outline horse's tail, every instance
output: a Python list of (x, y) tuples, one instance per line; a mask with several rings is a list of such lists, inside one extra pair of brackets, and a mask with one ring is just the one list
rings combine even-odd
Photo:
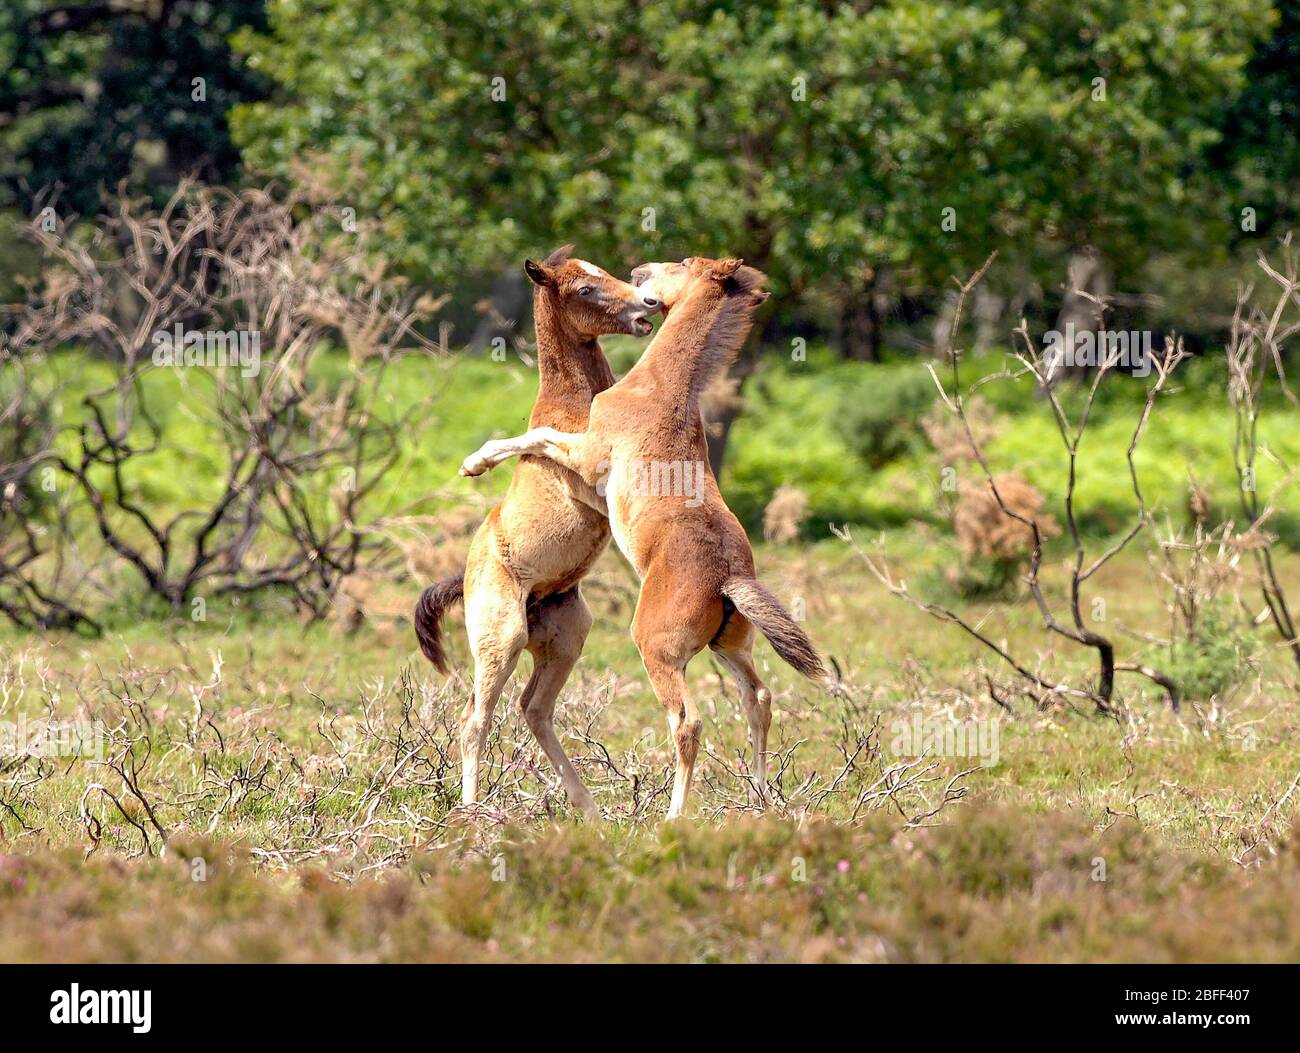
[(440, 624), (447, 609), (454, 603), (463, 599), (464, 589), (464, 572), (454, 576), (443, 579), (425, 589), (417, 603), (414, 614), (415, 631), (422, 653), (445, 676), (449, 671)]
[(810, 639), (776, 597), (756, 579), (736, 577), (726, 581), (721, 590), (740, 612), (760, 630), (783, 660), (808, 678), (829, 683), (829, 676), (824, 662)]

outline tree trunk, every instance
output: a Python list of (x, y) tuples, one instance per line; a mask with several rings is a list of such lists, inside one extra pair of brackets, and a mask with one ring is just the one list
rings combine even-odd
[(882, 318), (877, 292), (877, 282), (874, 274), (861, 287), (851, 293), (841, 308), (839, 331), (839, 349), (843, 358), (860, 361), (875, 362), (880, 361)]
[(958, 295), (955, 291), (948, 290), (944, 293), (942, 305), (935, 318), (932, 330), (932, 342), (934, 355), (938, 357), (943, 356), (948, 348), (951, 339), (955, 348), (955, 334), (951, 333), (955, 318)]
[(710, 465), (715, 478), (720, 478), (726, 449), (732, 425), (741, 412), (741, 393), (745, 381), (754, 370), (757, 363), (757, 349), (766, 343), (762, 338), (749, 340), (725, 378), (716, 383), (731, 385), (724, 398), (704, 398), (702, 407)]
[(487, 301), (479, 305), (480, 317), (470, 342), (471, 350), (478, 352), (486, 348), (493, 338), (500, 336), (510, 342), (517, 333), (517, 327), (511, 325), (525, 316), (531, 304), (531, 290), (519, 266), (513, 266), (498, 274), (494, 280)]
[[(741, 409), (741, 399), (744, 383), (755, 369), (760, 348), (773, 345), (776, 337), (776, 320), (783, 315), (797, 293), (788, 289), (781, 300), (774, 299), (767, 304), (760, 328), (746, 341), (727, 373), (730, 389), (727, 398), (702, 406), (710, 465), (715, 478), (720, 479), (731, 428)], [(751, 266), (761, 271), (767, 271), (770, 256), (771, 232), (752, 216), (746, 221), (750, 231), (750, 249), (745, 254), (745, 260)]]
[[(1099, 252), (1088, 246), (1073, 252), (1068, 263), (1064, 293), (1055, 329), (1065, 335), (1072, 324), (1075, 335), (1087, 332), (1097, 333), (1102, 328), (1103, 320), (1100, 308), (1093, 297), (1103, 300), (1111, 293), (1110, 275)], [(1067, 368), (1063, 363), (1053, 371), (1053, 381), (1067, 374), (1077, 377), (1087, 372), (1087, 367)]]
[(979, 353), (989, 350), (999, 338), (1000, 325), (1007, 302), (1005, 298), (989, 290), (987, 283), (982, 283), (974, 290), (972, 309), (972, 314), (976, 327), (974, 350)]
[(720, 476), (730, 430), (738, 414), (737, 409), (727, 409), (722, 411), (716, 419), (705, 418), (707, 443), (710, 466), (715, 478)]

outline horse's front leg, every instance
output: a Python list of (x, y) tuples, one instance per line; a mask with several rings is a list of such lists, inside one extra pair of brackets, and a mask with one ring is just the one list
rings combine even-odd
[(585, 433), (567, 433), (544, 427), (532, 429), (520, 436), (498, 440), (490, 440), (465, 459), (459, 471), (460, 475), (470, 477), (481, 475), (513, 456), (532, 455), (545, 457), (583, 476), (583, 450)]

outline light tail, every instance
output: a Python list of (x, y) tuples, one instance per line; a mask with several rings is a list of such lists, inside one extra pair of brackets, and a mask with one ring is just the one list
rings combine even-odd
[(761, 631), (781, 658), (803, 675), (811, 679), (831, 683), (825, 663), (808, 636), (774, 595), (755, 578), (731, 578), (724, 584), (721, 591), (749, 621)]

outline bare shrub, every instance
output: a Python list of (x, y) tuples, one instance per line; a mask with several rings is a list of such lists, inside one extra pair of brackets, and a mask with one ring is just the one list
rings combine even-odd
[(765, 541), (775, 544), (787, 544), (797, 539), (802, 525), (808, 516), (809, 502), (803, 491), (791, 485), (782, 485), (776, 491), (764, 510), (763, 529)]
[(341, 579), (335, 592), (331, 616), (336, 627), (345, 634), (355, 633), (366, 623), (370, 610), (370, 603), (375, 584), (374, 577), (358, 571)]
[[(1247, 525), (1245, 532), (1257, 541), (1250, 548), (1267, 615), (1300, 667), (1300, 630), (1278, 574), (1265, 526), (1277, 511), (1277, 503), (1300, 469), (1281, 463), (1276, 453), (1260, 443), (1258, 431), (1266, 385), (1274, 380), (1292, 415), (1300, 410), (1300, 400), (1288, 385), (1283, 344), (1300, 330), (1300, 284), (1296, 251), (1289, 233), (1283, 241), (1279, 266), (1275, 267), (1261, 254), (1257, 263), (1278, 290), (1262, 304), (1255, 301), (1253, 285), (1241, 290), (1233, 317), (1227, 354), (1229, 369), (1229, 401), (1235, 416), (1233, 455), (1241, 510)], [(1283, 472), (1283, 479), (1268, 495), (1261, 497), (1257, 472), (1263, 460), (1274, 462)]]
[(414, 579), (435, 580), (461, 572), (465, 565), (471, 540), (488, 510), (482, 502), (468, 504), (455, 504), (429, 516), (427, 522), (428, 532), (416, 537), (403, 539), (400, 543), (404, 553), (409, 576)]
[[(236, 192), (184, 183), (161, 210), (119, 195), (93, 230), (25, 228), (48, 261), (23, 303), (7, 309), (13, 353), (34, 360), (76, 343), (98, 352), (113, 368), (113, 382), (83, 396), (71, 451), (53, 458), (82, 501), (84, 512), (106, 549), (132, 567), (147, 589), (176, 611), (196, 596), (281, 589), (310, 617), (322, 617), (338, 584), (389, 542), (368, 498), (398, 458), (398, 437), (422, 416), (417, 405), (399, 418), (383, 403), (390, 366), (406, 352), (433, 347), (417, 330), (442, 304), (389, 274), (367, 226), (345, 235), (320, 201), (259, 190)], [(218, 463), (223, 478), (208, 492), (195, 491), (179, 511), (159, 507), (140, 495), (148, 471), (172, 470), (196, 452)], [(163, 421), (164, 411), (175, 410), (199, 422), (206, 446), (200, 451), (178, 451)], [(342, 353), (326, 362), (330, 347)]]
[[(99, 729), (98, 749), (55, 759), (25, 756), (0, 764), (0, 837), (44, 824), (47, 839), (81, 844), (87, 854), (166, 857), (195, 837), (219, 836), (239, 841), (262, 863), (279, 869), (317, 861), (345, 880), (406, 863), (419, 851), (465, 839), (478, 850), (518, 833), (519, 827), (573, 814), (566, 795), (517, 705), (490, 729), (480, 802), (460, 805), (459, 723), (466, 687), (458, 682), (420, 683), (406, 670), (349, 687), (343, 695), (278, 668), (273, 657), (252, 673), (242, 660), (228, 667), (217, 649), (197, 661), (182, 649), (162, 666), (140, 662), (130, 653), (107, 669), (89, 665), (61, 671), (46, 665), (40, 648), (17, 654), (0, 650), (0, 718), (13, 719), (57, 693), (62, 711)], [(963, 801), (976, 766), (964, 758), (898, 754), (882, 740), (881, 718), (860, 708), (835, 715), (810, 707), (807, 728), (773, 751), (772, 807), (800, 821), (816, 816), (848, 827), (872, 812), (899, 829), (938, 825)], [(671, 795), (674, 756), (670, 734), (657, 723), (631, 736), (617, 714), (636, 682), (614, 676), (579, 676), (561, 701), (567, 749), (608, 819), (627, 828), (658, 823)], [(746, 734), (738, 722), (725, 722), (705, 742), (700, 767), (699, 812), (718, 819), (752, 811)], [(290, 706), (263, 700), (264, 678), (274, 685), (307, 695)]]
[(701, 398), (701, 407), (711, 435), (719, 435), (718, 422), (736, 416), (743, 408), (744, 404), (740, 381), (731, 376), (723, 375), (714, 379), (704, 391)]
[(1187, 507), (1189, 516), (1194, 524), (1202, 526), (1209, 522), (1214, 513), (1212, 498), (1208, 489), (1189, 473), (1189, 481)]
[(61, 628), (96, 633), (99, 625), (82, 607), (79, 596), (88, 571), (81, 562), (68, 521), (66, 500), (51, 484), (52, 446), (57, 427), (56, 407), (60, 394), (56, 385), (42, 385), (38, 379), (44, 359), (20, 357), (13, 348), (0, 343), (0, 612), (19, 626), (29, 629)]
[[(1035, 536), (1029, 523), (1036, 521), (1040, 538), (1052, 538), (1060, 533), (1059, 526), (1051, 515), (1043, 511), (1045, 499), (1018, 471), (998, 475), (994, 480), (963, 481), (959, 487), (959, 496), (953, 520), (954, 531), (963, 555), (968, 560), (979, 558), (1015, 564), (1027, 563), (1033, 551)], [(1010, 513), (1003, 512), (1003, 504)]]
[(976, 461), (976, 448), (983, 448), (997, 437), (998, 429), (994, 408), (984, 399), (977, 395), (970, 398), (964, 406), (966, 417), (977, 446), (972, 446), (965, 427), (950, 411), (942, 400), (937, 400), (932, 411), (921, 418), (921, 426), (926, 439), (935, 451), (942, 464), (950, 466)]
[(1169, 650), (1164, 666), (1184, 694), (1195, 699), (1224, 702), (1233, 691), (1248, 680), (1255, 670), (1255, 643), (1249, 616), (1243, 614), (1238, 588), (1243, 579), (1241, 557), (1262, 541), (1258, 534), (1236, 535), (1231, 521), (1211, 530), (1199, 521), (1188, 531), (1175, 531), (1168, 526), (1158, 537), (1157, 551), (1150, 558), (1159, 579), (1165, 586), (1165, 606), (1169, 621), (1169, 638), (1157, 642)]
[[(1058, 535), (1060, 531), (1055, 519), (1043, 510), (1045, 499), (1019, 472), (1002, 473), (994, 479), (963, 480), (959, 485), (952, 520), (961, 555), (956, 565), (947, 568), (945, 578), (949, 586), (964, 598), (1011, 596), (1017, 591), (1034, 552), (1034, 533), (1026, 525), (1027, 521), (1037, 522), (1043, 540)], [(999, 493), (1007, 507), (1021, 519), (1004, 513), (998, 499)]]
[[(954, 611), (938, 603), (918, 599), (891, 572), (884, 555), (872, 556), (855, 544), (847, 528), (835, 532), (859, 554), (873, 574), (890, 591), (940, 620), (951, 622), (1003, 659), (1038, 695), (1040, 706), (1065, 696), (1091, 700), (1099, 712), (1112, 713), (1115, 676), (1118, 672), (1137, 673), (1161, 685), (1174, 709), (1180, 704), (1177, 686), (1169, 677), (1144, 663), (1116, 661), (1114, 641), (1090, 625), (1083, 612), (1084, 586), (1103, 566), (1124, 550), (1148, 523), (1148, 514), (1134, 459), (1157, 399), (1185, 354), (1180, 342), (1170, 341), (1151, 364), (1155, 374), (1126, 450), (1129, 478), (1138, 509), (1131, 524), (1118, 539), (1089, 561), (1075, 508), (1079, 450), (1102, 381), (1119, 361), (1117, 349), (1108, 348), (1083, 394), (1082, 408), (1074, 419), (1066, 412), (1052, 374), (1054, 363), (1033, 343), (1023, 319), (1017, 333), (1024, 349), (1016, 356), (1023, 374), (1031, 375), (1045, 399), (1064, 447), (1068, 470), (1064, 503), (1067, 533), (1074, 550), (1067, 590), (1067, 614), (1059, 616), (1040, 581), (1046, 525), (1037, 510), (1014, 508), (994, 475), (966, 411), (960, 373), (960, 354), (954, 345), (966, 299), (983, 278), (994, 259), (993, 255), (960, 288), (947, 353), (950, 376), (946, 386), (931, 369), (943, 403), (960, 423), (970, 449), (1000, 514), (1029, 532), (1031, 543), (1025, 582), (1047, 630), (1097, 652), (1098, 670), (1096, 682), (1083, 688), (1074, 687), (1056, 677), (1034, 669)], [(1105, 302), (1076, 290), (1076, 294), (1091, 298), (1098, 313), (1099, 330), (1106, 310)], [(990, 683), (990, 695), (1001, 704), (1006, 704)]]

